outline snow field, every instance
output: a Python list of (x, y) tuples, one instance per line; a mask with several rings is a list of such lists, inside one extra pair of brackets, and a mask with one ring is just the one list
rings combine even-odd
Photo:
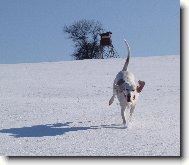
[(129, 70), (134, 73), (136, 80), (144, 80), (146, 84), (143, 91), (139, 97), (139, 101), (137, 105), (131, 122), (125, 130), (123, 127), (120, 112), (120, 107), (117, 98), (111, 106), (108, 106), (108, 102), (112, 94), (112, 84), (117, 73), (122, 69), (125, 59), (90, 60), (57, 62), (30, 64), (0, 64), (0, 100), (1, 114), (0, 119), (1, 123), (0, 128), (0, 155), (13, 156), (180, 156), (180, 61), (179, 56), (159, 56), (157, 57), (131, 57), (129, 66)]

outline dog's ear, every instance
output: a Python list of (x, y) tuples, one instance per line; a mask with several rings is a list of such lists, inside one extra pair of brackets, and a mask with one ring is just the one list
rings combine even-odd
[(145, 84), (145, 82), (140, 80), (138, 82), (138, 86), (137, 86), (136, 90), (139, 94), (141, 92)]

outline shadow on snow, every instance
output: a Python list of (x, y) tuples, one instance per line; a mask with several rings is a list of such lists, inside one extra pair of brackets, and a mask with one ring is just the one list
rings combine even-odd
[[(110, 128), (121, 129), (125, 128), (123, 126), (114, 124), (108, 125), (93, 126), (85, 127), (69, 126), (74, 122), (68, 122), (64, 123), (49, 124), (43, 125), (35, 125), (30, 127), (14, 128), (4, 129), (0, 130), (0, 133), (9, 133), (11, 137), (12, 136), (17, 138), (24, 137), (36, 137), (53, 136), (62, 135), (69, 132), (79, 131), (90, 130), (94, 130), (104, 128)], [(78, 122), (81, 123), (83, 122)], [(90, 122), (89, 120), (88, 122)]]

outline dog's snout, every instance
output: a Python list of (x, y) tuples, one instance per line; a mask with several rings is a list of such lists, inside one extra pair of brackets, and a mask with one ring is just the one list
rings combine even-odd
[(131, 102), (131, 95), (129, 93), (127, 96), (127, 101), (130, 102)]

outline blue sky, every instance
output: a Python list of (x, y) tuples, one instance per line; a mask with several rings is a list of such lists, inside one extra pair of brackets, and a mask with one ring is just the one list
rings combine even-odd
[(0, 0), (0, 63), (10, 63), (37, 62), (56, 61), (73, 60), (73, 57), (70, 56), (74, 50), (73, 43), (63, 31), (63, 27), (66, 25), (70, 25), (74, 22), (83, 19), (93, 19), (102, 23), (104, 28), (113, 32), (112, 36), (113, 44), (121, 58), (126, 58), (126, 49), (123, 41), (124, 37), (128, 40), (133, 56), (173, 55), (178, 55), (180, 52), (180, 0)]

